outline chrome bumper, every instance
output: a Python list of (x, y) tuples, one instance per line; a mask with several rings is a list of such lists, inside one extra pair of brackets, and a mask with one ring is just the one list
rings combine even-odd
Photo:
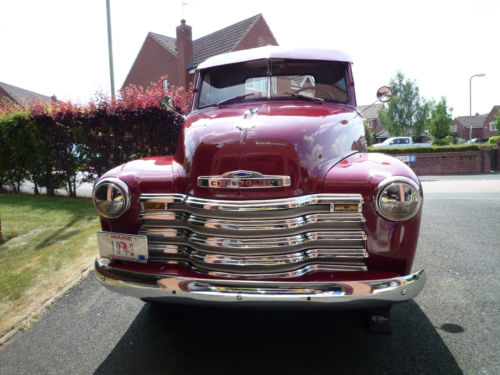
[[(326, 282), (275, 282), (240, 280), (186, 278), (175, 276), (166, 276), (152, 275), (118, 270), (108, 265), (105, 258), (96, 259), (95, 270), (98, 281), (107, 288), (115, 292), (125, 295), (139, 298), (164, 302), (176, 302), (248, 304), (261, 304), (272, 306), (282, 304), (316, 305), (361, 308), (369, 308), (386, 306), (412, 299), (423, 289), (426, 279), (425, 270), (420, 270), (410, 275), (388, 279), (364, 281)], [(112, 277), (105, 276), (100, 269)], [(150, 283), (155, 280), (155, 284)]]

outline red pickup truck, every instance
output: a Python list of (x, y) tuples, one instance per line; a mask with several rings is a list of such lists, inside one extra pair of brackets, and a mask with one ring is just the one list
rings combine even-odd
[[(102, 231), (98, 233), (99, 255), (95, 263), (95, 272), (100, 282), (111, 290), (153, 302), (207, 302), (243, 305), (262, 304), (269, 306), (281, 304), (381, 309), (382, 313), (372, 316), (375, 322), (387, 322), (390, 305), (412, 299), (422, 290), (427, 276), (423, 270), (411, 271), (418, 239), (423, 195), (419, 179), (403, 162), (386, 155), (367, 152), (362, 115), (356, 111), (356, 98), (350, 58), (342, 52), (322, 49), (289, 49), (278, 47), (264, 47), (215, 56), (200, 64), (196, 72), (194, 104), (181, 132), (175, 156), (150, 157), (132, 161), (110, 170), (94, 185), (93, 200), (101, 219)], [(378, 94), (381, 100), (389, 99), (391, 89), (384, 87)]]

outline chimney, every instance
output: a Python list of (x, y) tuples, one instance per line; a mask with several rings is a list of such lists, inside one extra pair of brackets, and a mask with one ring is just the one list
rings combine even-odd
[(180, 25), (176, 29), (176, 36), (177, 58), (177, 70), (178, 80), (177, 85), (186, 87), (189, 81), (189, 74), (187, 68), (190, 63), (191, 63), (193, 56), (192, 30), (191, 26), (187, 25), (185, 20), (183, 18)]

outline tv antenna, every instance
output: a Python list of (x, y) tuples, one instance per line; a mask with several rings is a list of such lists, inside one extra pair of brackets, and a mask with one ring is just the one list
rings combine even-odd
[(189, 4), (185, 1), (182, 1), (181, 6), (181, 15), (182, 15), (181, 19), (184, 20), (185, 18), (185, 7)]

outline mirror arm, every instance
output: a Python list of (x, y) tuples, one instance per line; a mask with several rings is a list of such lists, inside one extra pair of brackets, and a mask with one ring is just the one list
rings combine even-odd
[(356, 110), (356, 114), (347, 122), (349, 122), (353, 120), (358, 116), (362, 116), (362, 112), (366, 111), (366, 110), (374, 105), (378, 102), (383, 103), (385, 103), (391, 100), (392, 94), (392, 90), (387, 86), (381, 86), (377, 91), (377, 98), (373, 103), (369, 105), (361, 111)]
[(171, 112), (179, 116), (184, 120), (186, 120), (187, 116), (177, 111), (174, 106), (174, 102), (173, 98), (169, 96), (166, 96), (162, 98), (160, 102), (160, 106), (164, 108), (169, 112)]

